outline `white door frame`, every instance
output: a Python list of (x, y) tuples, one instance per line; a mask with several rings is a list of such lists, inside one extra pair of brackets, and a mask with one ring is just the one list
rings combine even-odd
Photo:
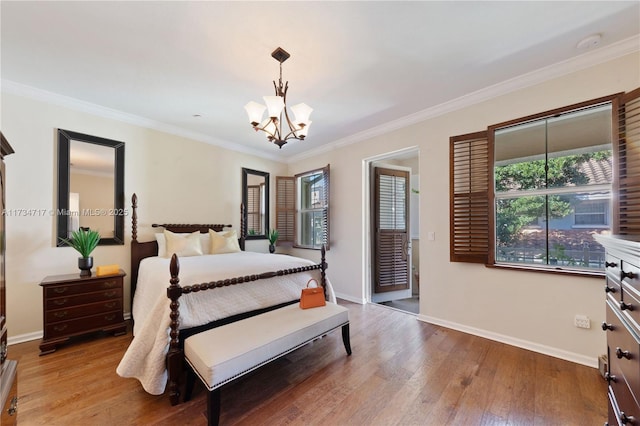
[[(362, 265), (362, 274), (363, 278), (362, 289), (365, 301), (371, 303), (373, 294), (372, 267), (372, 255), (371, 216), (370, 208), (371, 206), (371, 164), (413, 154), (419, 155), (419, 149), (416, 145), (407, 148), (363, 159), (362, 164), (362, 234), (364, 237), (362, 240), (362, 251), (364, 255)], [(380, 166), (388, 166), (401, 169), (401, 166), (379, 163)], [(409, 297), (411, 297), (411, 289), (409, 289)]]

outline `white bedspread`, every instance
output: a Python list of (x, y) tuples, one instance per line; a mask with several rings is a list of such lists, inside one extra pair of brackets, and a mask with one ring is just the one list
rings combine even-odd
[[(134, 331), (135, 336), (117, 368), (117, 373), (122, 377), (137, 378), (148, 393), (158, 395), (164, 392), (167, 380), (165, 358), (169, 345), (169, 300), (166, 295), (170, 277), (169, 268), (170, 259), (151, 257), (143, 260), (140, 265), (137, 287), (133, 305)], [(271, 278), (184, 295), (180, 299), (180, 329), (188, 328), (204, 324), (233, 315), (275, 305), (297, 299), (311, 277), (320, 282), (320, 270), (314, 270), (284, 276)], [(242, 252), (237, 253), (197, 256), (180, 258), (180, 286), (190, 285), (315, 264), (309, 260), (285, 255)], [(327, 293), (329, 300), (335, 302), (335, 295), (327, 279)]]

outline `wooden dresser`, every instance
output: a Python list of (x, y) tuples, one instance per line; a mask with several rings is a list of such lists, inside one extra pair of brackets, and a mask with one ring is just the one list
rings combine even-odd
[(98, 331), (109, 331), (117, 335), (126, 333), (126, 326), (123, 315), (123, 280), (125, 273), (121, 269), (118, 274), (98, 277), (97, 276), (81, 277), (79, 273), (46, 277), (40, 284), (43, 289), (43, 338), (39, 347), (42, 355), (55, 351), (57, 346), (68, 341), (70, 337)]
[(606, 297), (606, 320), (601, 326), (607, 333), (608, 370), (605, 375), (608, 382), (608, 400), (609, 406), (608, 425), (640, 425), (640, 235), (638, 236), (596, 236), (596, 240), (606, 248), (606, 283), (605, 287)]
[(5, 254), (6, 240), (5, 211), (6, 207), (5, 202), (5, 172), (4, 157), (14, 152), (2, 133), (0, 131), (0, 196), (2, 212), (0, 219), (0, 408), (1, 406), (0, 421), (0, 425), (12, 425), (17, 423), (17, 385), (18, 381), (17, 374), (17, 361), (8, 360), (6, 294), (5, 275)]

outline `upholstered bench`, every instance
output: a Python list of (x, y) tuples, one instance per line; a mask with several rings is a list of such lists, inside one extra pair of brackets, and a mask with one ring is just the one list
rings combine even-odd
[(225, 384), (320, 337), (341, 326), (343, 341), (347, 354), (351, 355), (348, 310), (344, 307), (327, 301), (326, 306), (302, 310), (297, 303), (202, 332), (187, 338), (184, 343), (185, 359), (191, 368), (188, 374), (185, 395), (185, 401), (190, 399), (195, 378), (193, 372), (197, 375), (208, 389), (207, 409), (209, 425), (218, 425), (220, 410), (220, 387)]

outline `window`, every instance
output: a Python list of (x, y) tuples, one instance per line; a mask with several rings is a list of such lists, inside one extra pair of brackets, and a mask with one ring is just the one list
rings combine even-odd
[[(591, 234), (606, 232), (627, 234), (640, 232), (640, 154), (640, 88), (628, 94), (612, 96), (489, 127), (487, 131), (452, 137), (450, 143), (450, 161), (451, 261), (517, 265), (527, 268), (545, 268), (579, 270), (602, 269), (603, 251)], [(617, 116), (617, 128), (611, 129), (612, 115)], [(611, 193), (617, 193), (618, 199), (612, 199)], [(611, 134), (618, 136), (611, 141)]]
[(279, 242), (291, 242), (294, 246), (302, 248), (319, 249), (324, 245), (329, 250), (329, 165), (323, 168), (302, 173), (293, 177), (276, 177), (276, 227), (280, 232)]

